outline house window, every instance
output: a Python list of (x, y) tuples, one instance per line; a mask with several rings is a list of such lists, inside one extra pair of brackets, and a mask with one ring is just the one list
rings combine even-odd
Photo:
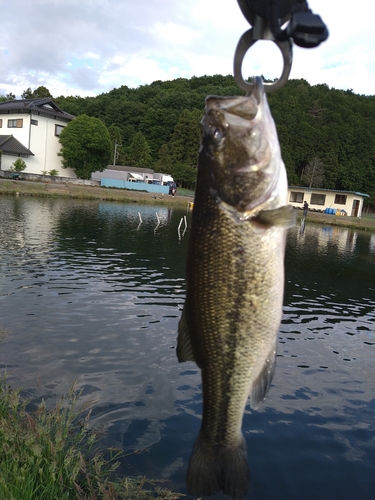
[(36, 125), (37, 127), (38, 123), (38, 120), (32, 119), (31, 118), (31, 123), (32, 125)]
[(310, 204), (315, 205), (324, 205), (325, 203), (326, 195), (324, 194), (312, 194)]
[(0, 128), (2, 128), (2, 119), (0, 119)]
[(334, 202), (335, 204), (339, 204), (346, 205), (347, 197), (348, 196), (344, 195), (337, 194), (335, 196), (335, 200)]
[(55, 136), (59, 137), (61, 133), (64, 128), (64, 126), (56, 124), (55, 125)]
[(293, 190), (290, 194), (290, 202), (301, 203), (303, 202), (304, 194), (305, 193), (299, 192), (293, 192)]
[(8, 128), (22, 128), (23, 126), (23, 119), (9, 119), (8, 122)]

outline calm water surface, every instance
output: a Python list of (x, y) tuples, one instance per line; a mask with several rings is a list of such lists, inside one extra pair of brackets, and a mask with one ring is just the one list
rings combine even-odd
[[(52, 404), (76, 379), (83, 390), (83, 401), (93, 401), (92, 424), (106, 426), (105, 446), (119, 446), (127, 452), (121, 468), (125, 473), (168, 479), (171, 488), (185, 493), (185, 474), (192, 446), (199, 429), (202, 403), (199, 371), (193, 363), (177, 364), (175, 351), (177, 326), (185, 294), (185, 258), (189, 229), (184, 233), (184, 222), (178, 235), (177, 228), (186, 212), (158, 207), (64, 200), (0, 197), (0, 326), (10, 332), (0, 345), (0, 370), (7, 370), (10, 383), (15, 386), (22, 385), (32, 401), (37, 402), (43, 397)], [(252, 477), (248, 500), (373, 500), (375, 490), (375, 362), (375, 234), (311, 224), (307, 221), (304, 233), (298, 227), (290, 231), (287, 246), (284, 318), (280, 328), (276, 374), (270, 392), (258, 411), (246, 410), (243, 427)]]

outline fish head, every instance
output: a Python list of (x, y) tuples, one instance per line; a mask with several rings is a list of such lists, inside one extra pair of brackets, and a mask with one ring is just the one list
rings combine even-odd
[(201, 142), (199, 168), (206, 169), (204, 177), (211, 195), (215, 196), (217, 200), (243, 214), (251, 214), (266, 207), (275, 208), (275, 201), (278, 197), (280, 188), (286, 192), (287, 183), (285, 169), (281, 157), (277, 134), (273, 119), (269, 109), (261, 78), (256, 78), (253, 92), (246, 96), (224, 97), (210, 96), (206, 98), (205, 114), (201, 123), (202, 142)]

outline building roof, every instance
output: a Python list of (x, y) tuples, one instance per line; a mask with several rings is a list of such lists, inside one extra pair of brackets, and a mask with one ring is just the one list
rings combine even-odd
[(0, 135), (0, 151), (4, 154), (28, 156), (36, 156), (28, 149), (19, 141), (11, 135)]
[(75, 116), (65, 112), (55, 104), (51, 98), (38, 98), (32, 99), (11, 100), (0, 102), (0, 114), (12, 114), (16, 113), (21, 114), (34, 114), (61, 119), (68, 122), (75, 118)]
[(138, 180), (144, 180), (142, 176), (143, 175), (141, 175), (137, 173), (130, 172), (131, 177), (132, 177)]
[(135, 167), (116, 165), (108, 165), (106, 168), (109, 170), (113, 170), (122, 171), (130, 173), (132, 172), (143, 173), (148, 173), (153, 174), (155, 170), (148, 168), (139, 167)]
[(301, 189), (308, 192), (315, 191), (321, 191), (339, 193), (348, 193), (353, 194), (364, 197), (370, 197), (370, 195), (359, 192), (344, 190), (338, 190), (323, 188), (317, 188), (302, 186), (288, 186), (289, 189)]

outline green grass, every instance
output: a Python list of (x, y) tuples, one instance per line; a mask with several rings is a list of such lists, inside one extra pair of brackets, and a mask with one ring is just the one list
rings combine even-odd
[(179, 196), (194, 197), (194, 190), (187, 189), (178, 187), (177, 189), (177, 193)]
[(127, 203), (134, 203), (182, 207), (185, 208), (188, 200), (187, 196), (193, 196), (193, 191), (181, 189), (181, 194), (178, 190), (176, 197), (140, 191), (125, 189), (98, 187), (100, 186), (84, 186), (67, 183), (56, 183), (52, 181), (48, 183), (33, 181), (17, 181), (0, 178), (0, 195), (34, 196), (38, 197), (59, 198), (67, 198), (87, 200), (100, 200), (113, 201)]
[[(98, 441), (98, 434), (89, 428), (90, 411), (84, 408), (76, 411), (79, 395), (74, 385), (66, 397), (62, 398), (52, 409), (48, 410), (43, 400), (34, 412), (27, 412), (27, 401), (21, 397), (19, 389), (14, 390), (8, 386), (4, 375), (0, 382), (0, 499), (5, 500), (92, 500), (96, 499), (111, 500), (149, 499), (168, 500), (176, 499), (183, 495), (156, 487), (157, 481), (131, 477), (121, 478), (116, 475), (121, 455), (119, 450), (107, 450), (105, 459), (102, 452), (94, 447)], [(77, 416), (86, 411), (86, 416), (79, 420)]]
[[(357, 230), (363, 230), (368, 231), (375, 232), (375, 221), (374, 214), (362, 214), (361, 220), (356, 217), (346, 216), (337, 216), (313, 211), (309, 211), (306, 220), (307, 224), (311, 222), (316, 223), (327, 225), (346, 227), (347, 228)], [(297, 219), (300, 220), (303, 216), (302, 210), (297, 210)]]

